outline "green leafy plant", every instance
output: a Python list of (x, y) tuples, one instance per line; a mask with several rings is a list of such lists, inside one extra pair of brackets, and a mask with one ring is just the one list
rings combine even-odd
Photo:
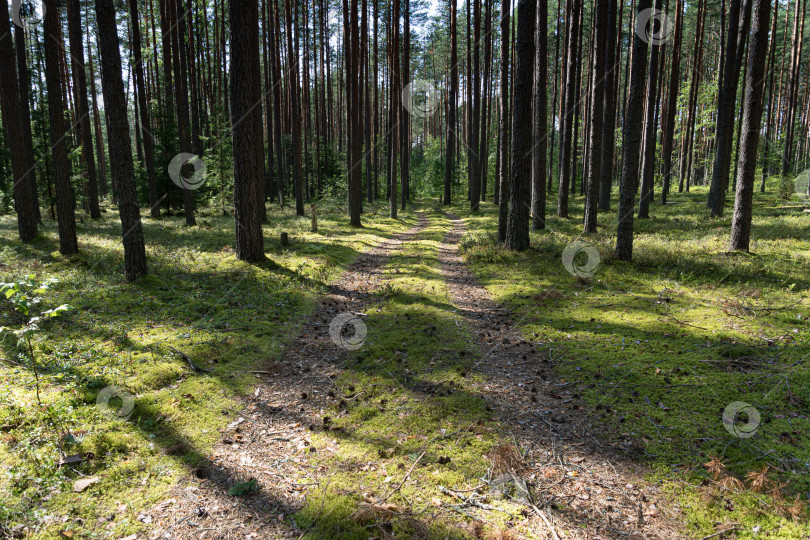
[(43, 301), (43, 296), (58, 280), (53, 277), (40, 282), (35, 276), (31, 275), (16, 282), (0, 283), (0, 294), (13, 305), (13, 309), (25, 317), (25, 322), (17, 329), (5, 327), (0, 327), (0, 335), (4, 340), (7, 335), (14, 335), (17, 339), (17, 347), (25, 352), (29, 357), (35, 375), (37, 400), (41, 406), (39, 380), (34, 349), (32, 343), (32, 337), (40, 331), (40, 323), (45, 320), (61, 316), (65, 312), (72, 308), (68, 304), (63, 304), (53, 309), (42, 311), (36, 314), (36, 307)]

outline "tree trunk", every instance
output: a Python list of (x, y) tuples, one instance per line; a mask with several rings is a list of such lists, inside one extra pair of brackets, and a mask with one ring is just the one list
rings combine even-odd
[(389, 32), (389, 67), (391, 76), (389, 94), (390, 99), (389, 106), (391, 140), (389, 145), (390, 205), (390, 217), (396, 220), (398, 207), (397, 202), (397, 156), (399, 147), (398, 142), (398, 116), (401, 109), (401, 91), (399, 73), (399, 23), (400, 13), (399, 0), (392, 0), (391, 28)]
[[(141, 37), (138, 10), (138, 0), (129, 0), (133, 44), (135, 80), (135, 86), (137, 90), (140, 113), (140, 130), (143, 136), (144, 158), (147, 176), (150, 210), (151, 218), (160, 218), (159, 202), (157, 191), (157, 184), (154, 160), (154, 152), (153, 148), (154, 142), (147, 104), (141, 49)], [(70, 0), (77, 2), (79, 0)]]
[(613, 180), (613, 167), (615, 148), (616, 96), (616, 82), (618, 78), (617, 68), (619, 65), (616, 53), (617, 0), (608, 0), (607, 25), (605, 36), (605, 74), (603, 116), (600, 167), (598, 209), (610, 210), (610, 197)]
[(293, 179), (296, 204), (296, 215), (304, 216), (303, 183), (302, 158), (302, 148), (301, 107), (299, 101), (299, 74), (297, 53), (293, 43), (293, 35), (294, 31), (291, 0), (285, 0), (285, 10), (287, 30), (286, 34), (287, 48), (288, 77), (290, 81), (290, 107), (292, 118)]
[[(639, 151), (641, 143), (643, 115), (644, 94), (646, 79), (647, 55), (647, 42), (636, 33), (633, 42), (629, 95), (627, 104), (625, 124), (623, 128), (622, 170), (621, 177), (616, 249), (615, 254), (619, 260), (630, 261), (632, 257), (633, 241), (633, 216), (639, 181)], [(637, 0), (637, 14), (651, 7), (651, 0)]]
[(532, 121), (532, 187), (531, 202), (532, 230), (541, 230), (545, 228), (546, 212), (546, 185), (545, 180), (547, 156), (547, 87), (548, 81), (547, 64), (548, 0), (538, 0), (536, 8), (535, 37), (534, 73)]
[[(448, 0), (449, 7), (450, 57), (450, 81), (448, 99), (448, 116), (446, 126), (446, 153), (443, 201), (443, 205), (451, 205), (452, 186), (451, 182), (455, 172), (455, 150), (456, 146), (455, 137), (455, 131), (457, 108), (458, 81), (457, 32), (457, 4), (455, 0)], [(505, 9), (508, 10), (509, 0), (504, 0)]]
[[(53, 174), (56, 192), (58, 225), (60, 242), (60, 252), (64, 255), (76, 254), (78, 249), (75, 226), (75, 197), (70, 181), (70, 165), (68, 159), (68, 147), (67, 143), (69, 136), (64, 117), (65, 111), (62, 82), (60, 52), (64, 46), (60, 32), (59, 10), (56, 0), (48, 0), (45, 4), (44, 35), (46, 68), (46, 80), (49, 114), (51, 149), (53, 164)], [(3, 77), (4, 82), (8, 78)]]
[[(645, 111), (646, 116), (644, 133), (641, 185), (641, 192), (638, 215), (639, 219), (649, 218), (649, 206), (652, 195), (655, 169), (654, 165), (655, 161), (657, 133), (657, 126), (655, 121), (656, 111), (660, 45), (657, 40), (653, 39), (651, 47)], [(662, 0), (655, 0), (654, 13), (661, 13)], [(650, 28), (650, 34), (656, 36), (654, 28)]]
[(667, 102), (664, 138), (662, 148), (663, 174), (662, 198), (661, 204), (666, 205), (670, 188), (672, 173), (672, 158), (678, 93), (680, 85), (680, 58), (683, 28), (683, 0), (676, 0), (676, 6), (674, 40), (672, 52), (670, 81)]
[[(512, 123), (512, 146), (509, 204), (509, 211), (505, 244), (508, 249), (522, 251), (529, 247), (529, 206), (531, 194), (532, 154), (532, 139), (526, 136), (532, 129), (532, 118), (526, 111), (531, 111), (532, 103), (533, 75), (535, 59), (534, 40), (536, 12), (537, 7), (534, 0), (518, 0), (517, 11), (516, 58), (514, 88), (514, 101)], [(539, 3), (547, 4), (547, 0), (538, 0)]]
[(360, 217), (362, 210), (362, 168), (363, 164), (362, 153), (363, 138), (361, 100), (361, 80), (360, 75), (361, 69), (360, 40), (358, 20), (358, 0), (350, 0), (350, 32), (345, 39), (349, 42), (351, 63), (347, 63), (347, 99), (351, 101), (347, 111), (347, 123), (350, 127), (348, 145), (351, 149), (351, 162), (348, 170), (349, 192), (349, 207), (350, 225), (358, 227), (362, 225)]
[(764, 147), (761, 160), (762, 168), (762, 177), (760, 187), (760, 192), (765, 194), (765, 186), (767, 177), (770, 176), (770, 164), (769, 145), (771, 134), (771, 121), (773, 117), (774, 95), (774, 88), (775, 56), (778, 14), (779, 2), (774, 2), (774, 13), (772, 18), (772, 22), (768, 65), (769, 67), (766, 72), (769, 79), (768, 88), (768, 94), (767, 115), (765, 123), (764, 142)]
[(739, 159), (739, 175), (737, 180), (735, 204), (732, 226), (730, 248), (734, 251), (748, 251), (749, 247), (754, 186), (763, 104), (765, 73), (765, 62), (767, 57), (770, 8), (770, 0), (754, 0), (753, 15), (753, 30), (751, 38), (747, 73), (741, 148)]
[(147, 273), (147, 265), (144, 239), (136, 190), (129, 126), (127, 116), (127, 107), (123, 82), (121, 76), (122, 70), (114, 5), (112, 0), (95, 0), (95, 4), (101, 62), (102, 86), (105, 110), (108, 123), (108, 144), (110, 151), (110, 164), (112, 180), (118, 187), (119, 212), (122, 228), (122, 236), (125, 255), (126, 280), (132, 281)]
[(574, 102), (576, 98), (576, 74), (578, 61), (576, 50), (578, 45), (579, 13), (582, 8), (582, 0), (569, 0), (567, 11), (568, 27), (566, 39), (566, 50), (565, 93), (563, 105), (562, 132), (560, 139), (560, 177), (558, 194), (557, 215), (562, 218), (568, 218), (568, 197), (571, 181), (571, 163), (573, 131)]
[[(21, 241), (29, 242), (37, 236), (38, 232), (36, 206), (37, 202), (30, 184), (34, 177), (28, 174), (24, 138), (20, 136), (24, 129), (20, 101), (20, 91), (9, 19), (8, 5), (6, 0), (0, 0), (0, 70), (4, 74), (0, 79), (0, 99), (2, 99), (2, 114), (6, 130), (5, 137), (10, 153), (15, 204), (18, 220), (18, 233)], [(48, 48), (53, 49), (56, 44), (52, 39), (46, 39), (46, 53)], [(77, 252), (74, 230), (73, 237), (72, 251), (62, 251), (67, 254)], [(51, 18), (52, 24), (57, 24), (58, 13), (54, 13)], [(56, 110), (61, 117), (64, 109), (60, 106)], [(60, 249), (70, 247), (60, 243)], [(58, 97), (61, 101), (61, 88)], [(51, 42), (50, 48), (47, 42)]]
[(510, 156), (509, 150), (510, 138), (510, 79), (510, 19), (511, 5), (510, 0), (503, 0), (501, 11), (501, 67), (500, 90), (500, 145), (498, 150), (500, 157), (501, 168), (498, 181), (499, 187), (499, 206), (498, 239), (501, 243), (505, 242), (509, 208)]
[(91, 219), (96, 219), (100, 218), (98, 191), (92, 135), (87, 97), (87, 89), (81, 28), (81, 11), (79, 0), (67, 0), (68, 31), (70, 48), (71, 70), (74, 78), (76, 101), (77, 128), (82, 148), (82, 160), (86, 166), (87, 182), (86, 186)]
[(484, 16), (485, 20), (484, 31), (484, 64), (482, 106), (480, 113), (479, 130), (479, 170), (480, 200), (486, 202), (487, 186), (489, 146), (488, 131), (491, 109), (490, 103), (491, 83), (492, 35), (491, 24), (492, 0), (485, 0), (485, 7)]
[(747, 24), (740, 25), (741, 17), (747, 20), (750, 13), (750, 4), (751, 0), (731, 0), (729, 15), (729, 28), (725, 50), (725, 57), (723, 69), (723, 86), (719, 96), (717, 111), (716, 148), (712, 174), (711, 187), (707, 205), (711, 212), (712, 217), (718, 217), (723, 215), (724, 206), (730, 168), (732, 146), (734, 135), (734, 121), (740, 65), (738, 63), (738, 49), (742, 44), (747, 31)]
[[(185, 46), (186, 32), (185, 14), (183, 6), (183, 0), (167, 0), (170, 18), (173, 22), (174, 29), (172, 33), (172, 46), (176, 103), (177, 124), (180, 153), (191, 154), (193, 151), (189, 129), (189, 104), (186, 68), (186, 56), (184, 50)], [(191, 189), (183, 187), (184, 209), (186, 226), (196, 226), (194, 203)]]
[(235, 248), (238, 259), (254, 263), (264, 259), (262, 227), (263, 216), (261, 210), (264, 203), (262, 192), (264, 160), (263, 153), (262, 110), (257, 104), (262, 103), (259, 55), (258, 0), (231, 0), (229, 6), (231, 67), (230, 96), (233, 143), (234, 183), (234, 213), (236, 236)]
[[(605, 64), (603, 60), (608, 58), (612, 61), (612, 51), (606, 52), (608, 34), (607, 28), (610, 24), (608, 0), (595, 0), (593, 61), (590, 119), (589, 161), (587, 175), (587, 192), (584, 221), (584, 233), (596, 232), (597, 226), (597, 212), (599, 192), (601, 177), (603, 125), (604, 120), (605, 84), (611, 86), (613, 82), (605, 80)], [(608, 121), (613, 122), (611, 117)]]
[(782, 167), (781, 176), (786, 176), (794, 170), (793, 157), (793, 141), (799, 81), (800, 61), (802, 54), (806, 0), (797, 0), (792, 40), (790, 70), (790, 80), (787, 92), (787, 112), (785, 118), (784, 141)]
[(273, 0), (270, 7), (269, 22), (271, 57), (273, 112), (273, 142), (275, 147), (278, 175), (276, 182), (280, 207), (284, 208), (284, 187), (286, 183), (286, 172), (282, 142), (282, 126), (281, 87), (282, 87), (279, 50), (276, 45), (279, 26), (279, 14), (276, 2)]
[(15, 44), (19, 82), (20, 108), (23, 131), (23, 138), (25, 147), (26, 169), (27, 177), (23, 184), (28, 186), (31, 192), (31, 198), (33, 202), (33, 210), (37, 221), (41, 223), (41, 216), (38, 197), (32, 129), (29, 98), (30, 84), (30, 77), (26, 53), (27, 47), (25, 43), (25, 31), (23, 27), (15, 26)]

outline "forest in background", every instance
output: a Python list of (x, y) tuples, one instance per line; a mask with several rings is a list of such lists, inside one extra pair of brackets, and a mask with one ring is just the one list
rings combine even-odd
[[(752, 191), (772, 189), (781, 197), (807, 196), (805, 169), (810, 151), (810, 71), (804, 50), (806, 0), (770, 3), (747, 0), (633, 2), (501, 3), (486, 1), (429, 5), (421, 1), (279, 2), (231, 6), (215, 1), (111, 2), (107, 33), (91, 6), (72, 0), (38, 5), (17, 2), (1, 23), (4, 71), (3, 102), (4, 137), (0, 157), (2, 206), (18, 210), (21, 240), (33, 239), (42, 209), (61, 224), (63, 254), (75, 251), (75, 207), (92, 219), (99, 217), (99, 199), (147, 208), (151, 217), (182, 212), (188, 225), (195, 225), (195, 207), (214, 205), (235, 213), (247, 260), (258, 257), (258, 227), (265, 214), (261, 201), (293, 206), (303, 216), (306, 204), (324, 198), (347, 200), (350, 223), (359, 226), (363, 201), (388, 198), (392, 216), (415, 197), (441, 197), (445, 204), (462, 197), (475, 209), (485, 200), (501, 207), (499, 238), (513, 249), (527, 248), (529, 213), (533, 229), (542, 229), (548, 203), (567, 218), (570, 194), (587, 195), (583, 231), (595, 231), (597, 210), (608, 210), (611, 191), (621, 189), (616, 254), (630, 259), (634, 213), (648, 218), (651, 202), (666, 203), (670, 193), (708, 185), (707, 216), (723, 216), (729, 201), (735, 204), (732, 249), (748, 250)], [(134, 207), (122, 221), (129, 235), (139, 236)], [(247, 35), (230, 30), (243, 16)]]

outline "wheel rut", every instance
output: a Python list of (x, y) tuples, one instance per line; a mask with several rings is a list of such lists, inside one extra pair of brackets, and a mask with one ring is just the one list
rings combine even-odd
[(482, 353), (474, 368), (484, 379), (476, 385), (475, 391), (487, 400), (504, 430), (504, 441), (511, 442), (529, 469), (521, 473), (542, 497), (532, 510), (542, 523), (537, 529), (547, 535), (564, 533), (564, 538), (680, 538), (674, 517), (664, 510), (663, 494), (643, 480), (644, 470), (620, 455), (609, 445), (598, 440), (597, 419), (586, 413), (579, 401), (575, 384), (561, 380), (554, 373), (550, 349), (543, 344), (525, 339), (510, 311), (496, 302), (465, 263), (458, 246), (466, 229), (462, 220), (452, 213), (444, 213), (453, 225), (442, 242), (439, 256), (443, 276), (448, 288), (451, 301), (458, 309), (457, 313), (469, 330)]
[[(244, 405), (236, 420), (221, 431), (222, 437), (206, 461), (174, 487), (170, 498), (153, 507), (143, 518), (151, 524), (150, 538), (295, 538), (303, 532), (290, 519), (304, 504), (308, 490), (328, 476), (328, 471), (309, 463), (308, 454), (314, 450), (309, 443), (309, 431), (320, 426), (333, 384), (332, 380), (339, 375), (347, 350), (336, 345), (330, 335), (330, 324), (339, 315), (361, 320), (369, 306), (378, 300), (375, 296), (387, 279), (381, 272), (391, 257), (429, 225), (430, 220), (425, 214), (417, 212), (418, 222), (409, 229), (381, 242), (359, 256), (318, 301), (312, 314), (286, 349), (284, 358), (267, 364), (255, 372), (260, 381), (252, 395), (243, 399)], [(235, 497), (228, 494), (235, 485), (255, 479), (261, 488), (258, 494), (248, 497)]]

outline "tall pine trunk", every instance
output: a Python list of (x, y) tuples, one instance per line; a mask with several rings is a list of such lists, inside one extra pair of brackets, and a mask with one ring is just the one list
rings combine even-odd
[(140, 117), (140, 128), (143, 138), (144, 158), (147, 177), (148, 191), (151, 217), (156, 218), (160, 217), (159, 201), (157, 191), (157, 184), (154, 160), (154, 142), (147, 104), (141, 49), (141, 37), (138, 10), (138, 0), (129, 0), (134, 58), (135, 85), (137, 89)]
[[(633, 240), (633, 216), (636, 197), (639, 185), (639, 153), (642, 135), (643, 109), (647, 62), (647, 42), (636, 33), (633, 40), (632, 61), (629, 92), (623, 136), (622, 165), (616, 247), (615, 252), (617, 259), (627, 261), (632, 260)], [(637, 14), (650, 8), (651, 0), (637, 0)]]
[[(652, 196), (655, 168), (655, 161), (657, 134), (656, 115), (657, 91), (659, 64), (659, 53), (661, 48), (656, 39), (652, 41), (651, 48), (645, 112), (645, 125), (643, 139), (641, 178), (641, 192), (638, 215), (639, 219), (645, 219), (649, 217), (649, 206)], [(655, 0), (655, 13), (661, 13), (662, 0)], [(650, 28), (650, 34), (655, 35), (656, 29)]]
[(737, 180), (735, 204), (732, 225), (730, 249), (734, 251), (749, 251), (753, 197), (763, 104), (765, 73), (765, 62), (767, 57), (770, 8), (770, 0), (754, 0), (753, 15), (753, 30), (750, 44), (743, 119), (741, 136), (742, 140), (739, 161), (739, 175)]
[(131, 148), (130, 129), (127, 116), (127, 106), (123, 82), (121, 77), (122, 69), (115, 12), (113, 0), (95, 0), (95, 5), (101, 61), (102, 89), (108, 125), (108, 144), (110, 152), (110, 165), (113, 182), (118, 186), (118, 202), (125, 256), (125, 270), (127, 280), (132, 281), (147, 273), (147, 261), (134, 175), (134, 166)]
[[(455, 129), (457, 109), (458, 80), (457, 31), (457, 4), (455, 0), (448, 0), (449, 7), (450, 57), (450, 80), (448, 98), (448, 111), (446, 127), (446, 152), (443, 199), (443, 205), (451, 205), (452, 181), (455, 171), (455, 150), (456, 146), (455, 139)], [(505, 9), (508, 9), (509, 0), (504, 0)]]
[(70, 48), (70, 58), (75, 87), (77, 123), (76, 127), (79, 133), (82, 150), (82, 160), (86, 168), (87, 180), (86, 187), (91, 218), (96, 219), (100, 218), (100, 212), (98, 196), (98, 188), (89, 111), (87, 100), (87, 89), (81, 27), (81, 10), (79, 0), (67, 0), (68, 31)]
[(616, 98), (616, 83), (619, 77), (617, 71), (619, 64), (616, 52), (617, 33), (616, 29), (617, 19), (617, 0), (608, 0), (607, 25), (605, 36), (605, 71), (603, 117), (600, 166), (598, 210), (610, 210), (610, 197), (613, 180), (613, 168), (615, 148)]
[(584, 233), (596, 232), (597, 224), (597, 210), (601, 175), (602, 155), (603, 118), (605, 94), (605, 64), (603, 60), (606, 55), (608, 17), (608, 0), (595, 0), (594, 25), (594, 35), (592, 85), (590, 105), (590, 131), (587, 178), (587, 192), (584, 221)]
[[(534, 42), (536, 11), (537, 7), (534, 0), (518, 0), (517, 9), (516, 57), (514, 87), (514, 103), (512, 109), (512, 144), (509, 204), (509, 211), (505, 244), (508, 249), (523, 251), (529, 247), (529, 206), (531, 194), (532, 156), (532, 138), (525, 136), (532, 131), (532, 117), (525, 112), (531, 111), (535, 54)], [(547, 0), (538, 0), (546, 5)]]
[[(14, 197), (18, 221), (18, 233), (21, 241), (29, 242), (38, 235), (37, 214), (34, 207), (37, 203), (29, 184), (33, 177), (27, 174), (27, 163), (24, 139), (20, 135), (23, 131), (23, 121), (20, 104), (20, 92), (7, 4), (6, 0), (0, 0), (0, 69), (4, 75), (0, 79), (0, 99), (2, 99), (2, 113), (6, 130), (5, 139), (9, 147), (11, 161)], [(64, 108), (60, 107), (56, 110), (60, 116)], [(51, 18), (55, 20), (58, 14), (54, 14)], [(75, 247), (75, 231), (73, 237)]]
[(61, 36), (58, 5), (56, 0), (48, 0), (45, 4), (44, 36), (46, 84), (49, 114), (51, 152), (52, 156), (60, 247), (60, 252), (64, 255), (70, 255), (78, 252), (75, 221), (75, 196), (70, 181), (70, 168), (67, 143), (69, 136), (64, 117), (65, 111), (61, 70), (61, 51), (64, 46)]
[(23, 131), (23, 139), (25, 147), (26, 169), (27, 178), (22, 182), (31, 190), (32, 209), (38, 222), (41, 222), (41, 217), (39, 204), (35, 166), (35, 159), (29, 99), (30, 81), (26, 51), (27, 47), (25, 43), (25, 29), (21, 26), (16, 26), (14, 35), (19, 79), (20, 108)]
[(663, 171), (663, 182), (661, 198), (661, 204), (666, 205), (670, 188), (672, 175), (672, 160), (676, 114), (677, 99), (680, 86), (680, 58), (683, 28), (683, 0), (676, 0), (676, 7), (674, 37), (671, 62), (671, 70), (667, 100), (665, 124), (666, 128), (663, 137), (662, 151)]
[(510, 0), (503, 0), (501, 11), (501, 67), (500, 96), (500, 146), (498, 150), (500, 157), (501, 168), (498, 180), (499, 188), (499, 205), (498, 240), (502, 243), (506, 241), (506, 236), (509, 202), (509, 188), (510, 176), (509, 172), (510, 158), (509, 148), (510, 140), (510, 88), (510, 19), (511, 5)]
[(251, 262), (264, 260), (262, 227), (264, 202), (262, 185), (264, 163), (263, 154), (262, 109), (256, 105), (262, 103), (259, 55), (258, 0), (231, 0), (229, 6), (231, 66), (230, 96), (233, 143), (234, 183), (234, 215), (236, 235), (235, 247), (238, 259)]
[(547, 0), (539, 0), (536, 7), (534, 74), (532, 121), (532, 142), (533, 146), (531, 210), (533, 230), (545, 229), (546, 211), (546, 191), (545, 180), (547, 156), (547, 85), (548, 81), (547, 62), (547, 34), (548, 4)]

